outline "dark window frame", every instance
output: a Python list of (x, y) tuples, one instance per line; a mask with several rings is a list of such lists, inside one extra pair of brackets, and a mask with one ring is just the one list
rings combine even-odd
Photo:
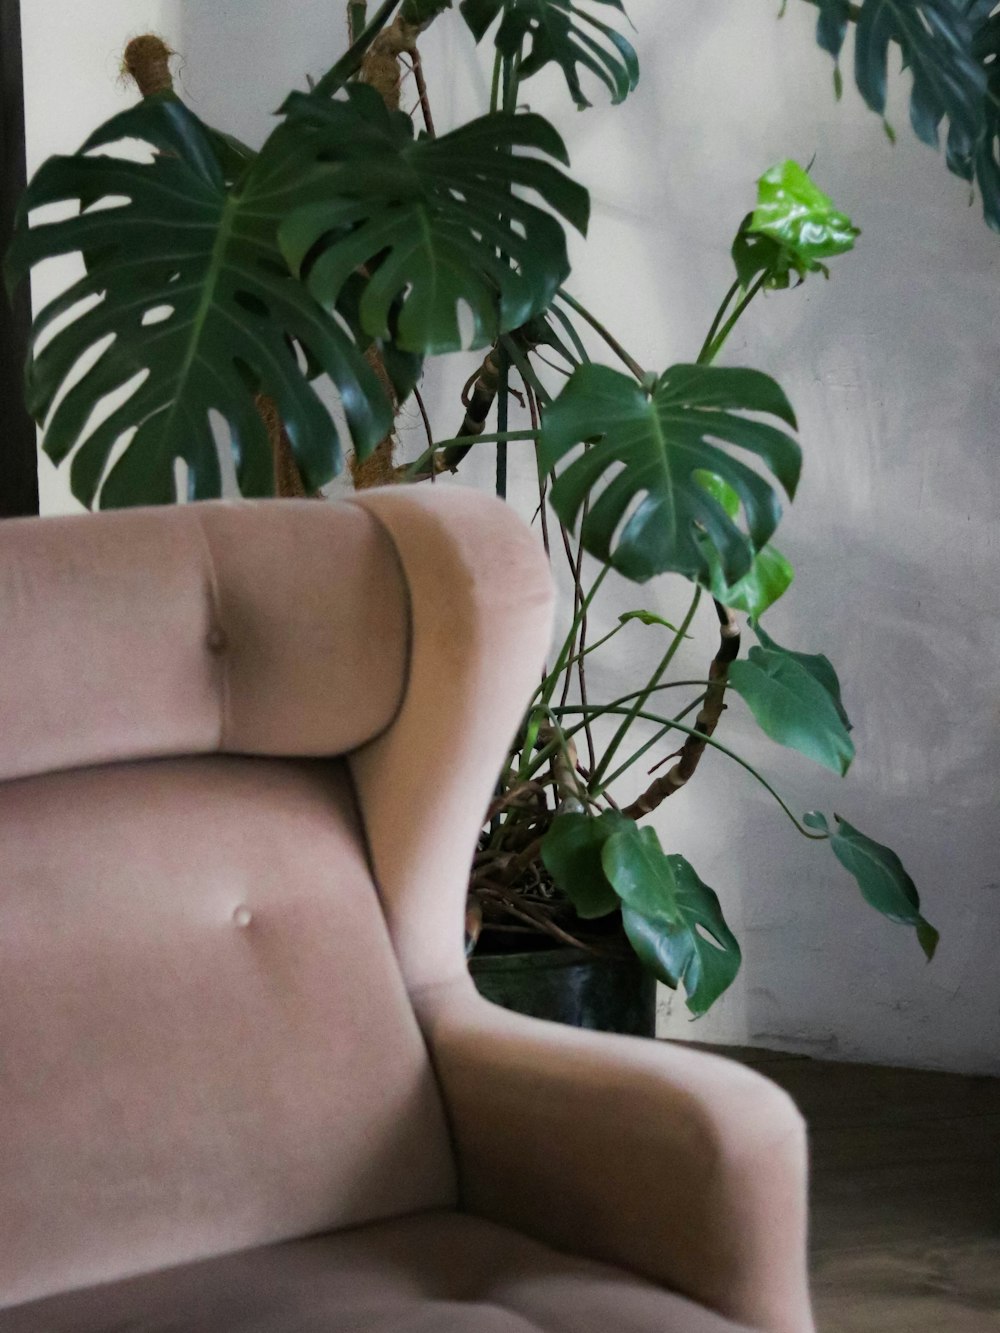
[[(35, 425), (24, 406), (23, 367), (31, 321), (29, 283), (23, 282), (11, 304), (0, 289), (0, 518), (39, 513), (37, 439)], [(10, 241), (17, 205), (26, 183), (24, 104), (20, 11), (20, 0), (0, 0), (0, 255), (5, 254)]]

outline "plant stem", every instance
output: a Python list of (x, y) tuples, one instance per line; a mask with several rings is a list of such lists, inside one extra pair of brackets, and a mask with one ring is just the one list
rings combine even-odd
[(741, 630), (734, 612), (716, 600), (715, 605), (720, 625), (720, 643), (709, 669), (709, 686), (704, 697), (703, 706), (695, 721), (700, 738), (688, 737), (668, 772), (654, 780), (626, 811), (629, 817), (639, 819), (650, 813), (689, 782), (697, 770), (705, 749), (704, 737), (713, 735), (723, 715), (730, 667), (738, 656), (741, 643)]
[(356, 42), (361, 35), (365, 26), (367, 14), (367, 0), (349, 0), (348, 9), (348, 20), (349, 44)]
[[(575, 714), (584, 714), (584, 720), (574, 726), (562, 729), (565, 738), (571, 739), (586, 728), (591, 719), (607, 714), (619, 714), (625, 711), (623, 705), (630, 703), (641, 691), (621, 697), (608, 705), (563, 705), (546, 707), (544, 711), (555, 722), (564, 715)], [(554, 742), (543, 747), (523, 769), (525, 775), (522, 781), (530, 781), (551, 756), (556, 747)], [(655, 692), (682, 687), (707, 686), (712, 682), (695, 680), (683, 680), (671, 682), (657, 686)], [(676, 715), (676, 720), (680, 720), (702, 701), (705, 696), (701, 696)], [(606, 796), (608, 789), (617, 776), (617, 774), (603, 782), (601, 793)], [(643, 747), (647, 750), (654, 741)], [(592, 779), (592, 773), (588, 778), (588, 784)], [(623, 767), (629, 767), (632, 760)]]
[[(769, 274), (765, 272), (759, 275), (711, 342), (707, 343), (699, 354), (698, 365), (710, 365), (722, 348), (733, 329), (754, 298), (763, 287)], [(731, 298), (728, 295), (721, 309), (725, 308)]]
[(583, 599), (576, 612), (571, 626), (557, 659), (556, 665), (536, 692), (536, 699), (540, 698), (542, 706), (547, 708), (557, 685), (559, 677), (565, 669), (569, 658), (573, 653), (581, 619), (587, 612), (611, 567), (604, 564), (590, 590)]
[[(584, 595), (580, 579), (580, 572), (575, 562), (569, 533), (565, 525), (560, 522), (559, 527), (563, 550), (573, 579), (574, 601), (574, 614), (580, 611)], [(565, 677), (560, 702), (563, 706), (567, 703), (572, 679), (570, 665), (578, 657), (579, 647), (578, 636), (574, 636), (569, 657), (565, 667)]]
[(637, 379), (641, 381), (645, 378), (646, 373), (642, 367), (626, 350), (602, 323), (588, 310), (564, 289), (560, 288), (557, 295), (589, 324), (615, 353)]
[[(497, 402), (497, 416), (498, 436), (508, 435), (510, 397), (509, 384), (510, 358), (502, 344), (498, 351), (500, 379)], [(496, 462), (496, 495), (506, 501), (507, 495), (508, 447), (506, 438), (498, 439)]]
[(729, 306), (743, 288), (738, 278), (732, 284), (716, 312), (697, 358), (697, 364), (706, 364), (706, 358)]
[(638, 695), (631, 711), (619, 727), (593, 774), (592, 783), (599, 784), (612, 759), (649, 696), (659, 684), (686, 636), (700, 603), (702, 592), (701, 587), (696, 587), (690, 606), (666, 653), (647, 685)]
[[(548, 477), (540, 468), (536, 466), (539, 497), (539, 514), (544, 548), (547, 558), (551, 561), (551, 555), (547, 508)], [(525, 381), (524, 386), (532, 427), (536, 432), (540, 432), (540, 414), (537, 399), (531, 386)], [(536, 443), (536, 463), (537, 465), (537, 441)]]
[(482, 443), (536, 440), (539, 432), (535, 430), (515, 430), (501, 433), (497, 432), (471, 436), (461, 436), (436, 442), (406, 468), (406, 479), (411, 480), (420, 474), (436, 453), (453, 446), (469, 446)]
[(364, 55), (374, 40), (391, 19), (395, 10), (399, 7), (401, 0), (382, 0), (384, 1), (358, 38), (352, 42), (347, 51), (316, 84), (314, 93), (331, 95), (339, 89), (359, 68)]
[(580, 620), (598, 592), (611, 567), (604, 565), (591, 588), (576, 611), (572, 624), (558, 655), (555, 665), (543, 678), (528, 708), (518, 781), (523, 781), (545, 761), (535, 759), (534, 752), (543, 718), (551, 715), (550, 702), (559, 680), (575, 647)]
[(501, 76), (503, 68), (503, 56), (498, 48), (495, 53), (491, 83), (490, 114), (494, 113), (499, 109), (501, 84)]
[(436, 139), (436, 130), (430, 105), (428, 92), (421, 58), (419, 52), (414, 44), (410, 57), (411, 65), (423, 119), (428, 137)]
[[(803, 826), (782, 798), (766, 779), (750, 764), (734, 751), (711, 737), (705, 737), (695, 728), (686, 726), (676, 720), (669, 719), (646, 711), (640, 711), (636, 716), (640, 718), (662, 724), (664, 732), (672, 729), (705, 740), (706, 744), (726, 755), (747, 771), (768, 791), (781, 807), (800, 833), (808, 839), (817, 841), (829, 839), (830, 834), (814, 832)], [(586, 710), (579, 708), (568, 708), (566, 712), (592, 711), (596, 713), (623, 713), (627, 711), (623, 708), (605, 708)], [(594, 789), (591, 783), (591, 794), (595, 799), (602, 794), (603, 788)]]
[(586, 646), (581, 654), (579, 653), (570, 659), (566, 666), (571, 667), (576, 664), (580, 657), (588, 655), (594, 652), (619, 633), (625, 628), (625, 623), (620, 623), (601, 638), (592, 644)]
[(615, 783), (636, 763), (658, 743), (674, 724), (681, 721), (696, 708), (703, 704), (706, 696), (703, 694), (695, 699), (671, 719), (671, 724), (662, 728), (647, 741), (642, 744), (628, 759), (605, 780), (604, 793)]

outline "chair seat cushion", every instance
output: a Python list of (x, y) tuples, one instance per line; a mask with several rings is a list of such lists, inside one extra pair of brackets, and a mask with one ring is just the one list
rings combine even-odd
[(42, 1299), (0, 1311), (0, 1333), (612, 1333), (749, 1333), (717, 1315), (622, 1270), (564, 1255), (517, 1233), (463, 1214), (427, 1213), (327, 1235), (250, 1250)]

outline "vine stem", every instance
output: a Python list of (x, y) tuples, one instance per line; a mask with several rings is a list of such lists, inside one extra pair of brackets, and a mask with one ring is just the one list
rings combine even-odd
[(567, 292), (564, 288), (560, 288), (556, 295), (591, 326), (615, 353), (637, 379), (641, 381), (645, 379), (646, 373), (642, 367), (599, 320), (585, 307)]
[(738, 295), (742, 289), (742, 283), (737, 279), (732, 284), (716, 312), (697, 358), (697, 364), (706, 364), (706, 358), (718, 331), (727, 310), (732, 302)]
[(605, 564), (573, 617), (573, 621), (552, 670), (545, 675), (528, 707), (519, 778), (522, 782), (533, 769), (533, 754), (541, 726), (541, 721), (538, 715), (549, 716), (551, 711), (549, 706), (560, 677), (574, 651), (581, 617), (586, 614), (611, 567)]
[[(698, 356), (697, 365), (710, 365), (721, 350), (734, 327), (753, 300), (763, 287), (770, 274), (766, 271), (761, 273), (740, 301), (733, 312), (711, 340), (707, 340)], [(717, 321), (733, 297), (728, 293), (717, 315)]]
[(410, 480), (419, 475), (436, 453), (454, 446), (469, 446), (480, 443), (489, 443), (536, 440), (539, 432), (532, 428), (513, 431), (486, 433), (479, 435), (460, 436), (436, 442), (423, 452), (406, 470), (406, 479)]
[[(624, 711), (624, 705), (629, 703), (644, 691), (637, 691), (613, 701), (608, 705), (588, 705), (583, 708), (577, 705), (562, 705), (550, 707), (537, 706), (554, 721), (565, 714), (584, 712), (596, 717), (610, 712), (619, 713)], [(534, 776), (550, 757), (555, 747), (553, 742), (538, 751), (528, 769), (525, 781), (534, 780)], [(707, 686), (712, 682), (695, 680), (671, 681), (657, 686), (653, 692), (660, 692), (674, 688)], [(607, 790), (620, 774), (641, 756), (637, 753), (602, 785), (602, 795), (607, 797)], [(684, 708), (672, 721), (679, 721), (703, 701), (704, 695), (700, 697)], [(582, 722), (565, 730), (565, 736), (571, 739), (585, 728), (586, 722)], [(648, 743), (643, 749), (649, 749), (655, 740)]]
[[(753, 766), (734, 751), (713, 738), (706, 736), (695, 728), (686, 726), (680, 722), (643, 710), (635, 715), (640, 718), (661, 724), (664, 732), (673, 729), (702, 740), (708, 745), (724, 754), (750, 773), (774, 798), (802, 836), (810, 840), (820, 841), (829, 840), (829, 833), (812, 832), (801, 823), (784, 800), (768, 781)], [(624, 708), (603, 707), (585, 711), (582, 707), (570, 707), (560, 712), (577, 713), (588, 711), (595, 713), (624, 713), (632, 711)], [(602, 794), (603, 788), (599, 787), (590, 794), (595, 798)]]
[(592, 784), (599, 784), (632, 724), (651, 693), (656, 689), (673, 660), (683, 641), (698, 609), (702, 594), (701, 587), (696, 587), (690, 606), (667, 651), (644, 689), (638, 695), (632, 708), (620, 725), (593, 773)]

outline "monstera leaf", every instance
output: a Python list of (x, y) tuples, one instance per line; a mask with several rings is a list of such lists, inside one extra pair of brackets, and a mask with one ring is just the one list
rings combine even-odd
[[(546, 309), (569, 269), (564, 231), (556, 216), (523, 197), (523, 190), (534, 191), (548, 207), (585, 232), (589, 213), (588, 194), (539, 153), (566, 163), (563, 142), (545, 119), (531, 114), (484, 116), (438, 139), (414, 139), (409, 117), (388, 111), (374, 89), (354, 83), (343, 101), (297, 93), (288, 99), (286, 139), (307, 204), (290, 199), (278, 236), (285, 257), (323, 307), (333, 309), (359, 268), (369, 273), (359, 304), (360, 325), (372, 336), (390, 336), (403, 351), (436, 353), (487, 345)], [(472, 335), (463, 339), (459, 318), (462, 307), (471, 313)]]
[(664, 854), (654, 829), (625, 821), (606, 841), (601, 855), (605, 874), (621, 900), (624, 929), (642, 962), (665, 984), (674, 989), (683, 984), (688, 1007), (696, 1016), (705, 1012), (732, 983), (742, 962), (739, 945), (726, 923), (716, 894), (704, 884), (683, 856)]
[[(298, 363), (296, 345), (338, 385), (355, 447), (362, 455), (383, 437), (392, 419), (385, 395), (351, 338), (290, 275), (275, 242), (289, 171), (265, 153), (255, 160), (238, 186), (227, 187), (213, 139), (195, 116), (170, 95), (150, 98), (109, 121), (91, 136), (76, 157), (51, 157), (34, 177), (21, 205), (19, 228), (8, 259), (8, 279), (14, 283), (43, 258), (76, 252), (86, 255), (87, 272), (36, 318), (27, 375), (27, 399), (32, 414), (47, 421), (44, 448), (57, 464), (76, 448), (71, 470), (72, 491), (84, 503), (114, 506), (175, 500), (175, 460), (187, 462), (191, 498), (218, 496), (222, 481), (209, 413), (219, 412), (229, 427), (240, 489), (249, 496), (273, 491), (273, 463), (266, 432), (253, 404), (259, 390), (275, 399), (307, 488), (316, 489), (330, 478), (339, 466), (340, 449), (335, 424)], [(127, 138), (139, 139), (158, 150), (151, 163), (88, 153)], [(28, 214), (41, 206), (69, 200), (82, 204), (78, 217), (27, 227)], [(133, 386), (128, 398), (91, 426), (92, 411), (125, 386)], [(97, 359), (58, 401), (59, 392), (85, 357)], [(132, 437), (104, 480), (111, 451), (132, 430)]]
[(604, 870), (601, 858), (604, 846), (612, 835), (630, 822), (621, 813), (608, 809), (597, 816), (579, 813), (559, 814), (553, 821), (543, 840), (541, 852), (542, 860), (557, 887), (567, 895), (582, 920), (605, 917), (619, 907), (619, 899)]
[[(552, 486), (551, 501), (561, 520), (572, 527), (589, 496), (590, 502), (581, 527), (585, 549), (637, 582), (670, 570), (710, 584), (714, 561), (727, 585), (746, 575), (776, 527), (781, 508), (771, 484), (720, 445), (727, 444), (755, 455), (769, 468), (791, 498), (795, 493), (802, 456), (796, 441), (781, 429), (742, 413), (769, 414), (795, 428), (795, 415), (779, 386), (765, 374), (750, 370), (681, 364), (669, 369), (649, 388), (609, 368), (593, 364), (577, 367), (563, 392), (544, 412), (538, 459), (543, 472), (553, 471), (577, 444), (591, 443), (565, 467)], [(698, 478), (714, 473), (739, 496), (748, 529), (744, 532)]]
[[(758, 617), (784, 595), (794, 580), (794, 571), (789, 561), (770, 543), (756, 553), (749, 571), (733, 584), (727, 583), (711, 546), (706, 543), (706, 553), (709, 565), (709, 578), (706, 585), (715, 599), (730, 608), (747, 612), (754, 617)], [(740, 510), (740, 499), (736, 492), (719, 477), (708, 473), (698, 473), (695, 477), (723, 507), (730, 519), (737, 520)]]
[(505, 57), (514, 58), (522, 49), (526, 40), (530, 43), (518, 69), (522, 78), (529, 77), (550, 63), (559, 64), (576, 105), (582, 109), (590, 105), (580, 86), (580, 68), (589, 71), (607, 87), (615, 104), (623, 101), (638, 84), (639, 66), (634, 48), (619, 32), (596, 16), (601, 5), (625, 14), (621, 0), (462, 0), (460, 11), (478, 43), (498, 17), (502, 17), (496, 37), (496, 47)]
[(805, 824), (829, 834), (831, 848), (840, 863), (854, 878), (866, 902), (891, 921), (914, 927), (919, 943), (929, 961), (933, 957), (939, 940), (938, 931), (921, 915), (919, 894), (912, 879), (893, 850), (869, 837), (839, 816), (835, 816), (836, 828), (831, 830), (825, 816), (817, 812), (811, 812), (805, 816)]
[(994, 145), (1000, 131), (996, 98), (1000, 92), (1000, 73), (989, 57), (996, 52), (991, 0), (861, 0), (860, 6), (844, 0), (810, 0), (819, 10), (817, 37), (820, 45), (839, 60), (849, 20), (856, 17), (855, 82), (868, 105), (879, 114), (885, 114), (890, 46), (894, 44), (912, 75), (910, 118), (916, 135), (927, 144), (936, 145), (942, 119), (948, 118), (947, 162), (950, 170), (966, 179), (978, 178), (988, 223), (1000, 230), (1000, 170)]
[(855, 752), (849, 733), (851, 728), (841, 701), (839, 681), (831, 664), (825, 656), (792, 652), (781, 647), (755, 625), (760, 645), (751, 648), (747, 659), (732, 663), (729, 672), (729, 687), (744, 699), (762, 730), (776, 742), (794, 749), (839, 774), (846, 774)]
[(987, 93), (984, 103), (984, 129), (970, 159), (952, 163), (952, 169), (969, 179), (974, 175), (980, 187), (986, 221), (995, 230), (1000, 231), (1000, 9), (993, 13), (997, 0), (964, 0), (966, 15), (974, 26), (973, 53), (983, 66), (987, 76)]
[[(868, 106), (884, 115), (887, 97), (887, 81), (890, 44), (897, 44), (904, 64), (912, 73), (911, 120), (915, 133), (925, 142), (935, 146), (941, 120), (947, 117), (952, 127), (972, 144), (978, 139), (981, 128), (986, 77), (973, 52), (973, 27), (966, 11), (971, 0), (862, 0), (857, 15), (855, 50), (855, 80)], [(810, 0), (820, 8), (818, 40), (836, 58), (840, 53), (852, 7), (841, 0)]]

